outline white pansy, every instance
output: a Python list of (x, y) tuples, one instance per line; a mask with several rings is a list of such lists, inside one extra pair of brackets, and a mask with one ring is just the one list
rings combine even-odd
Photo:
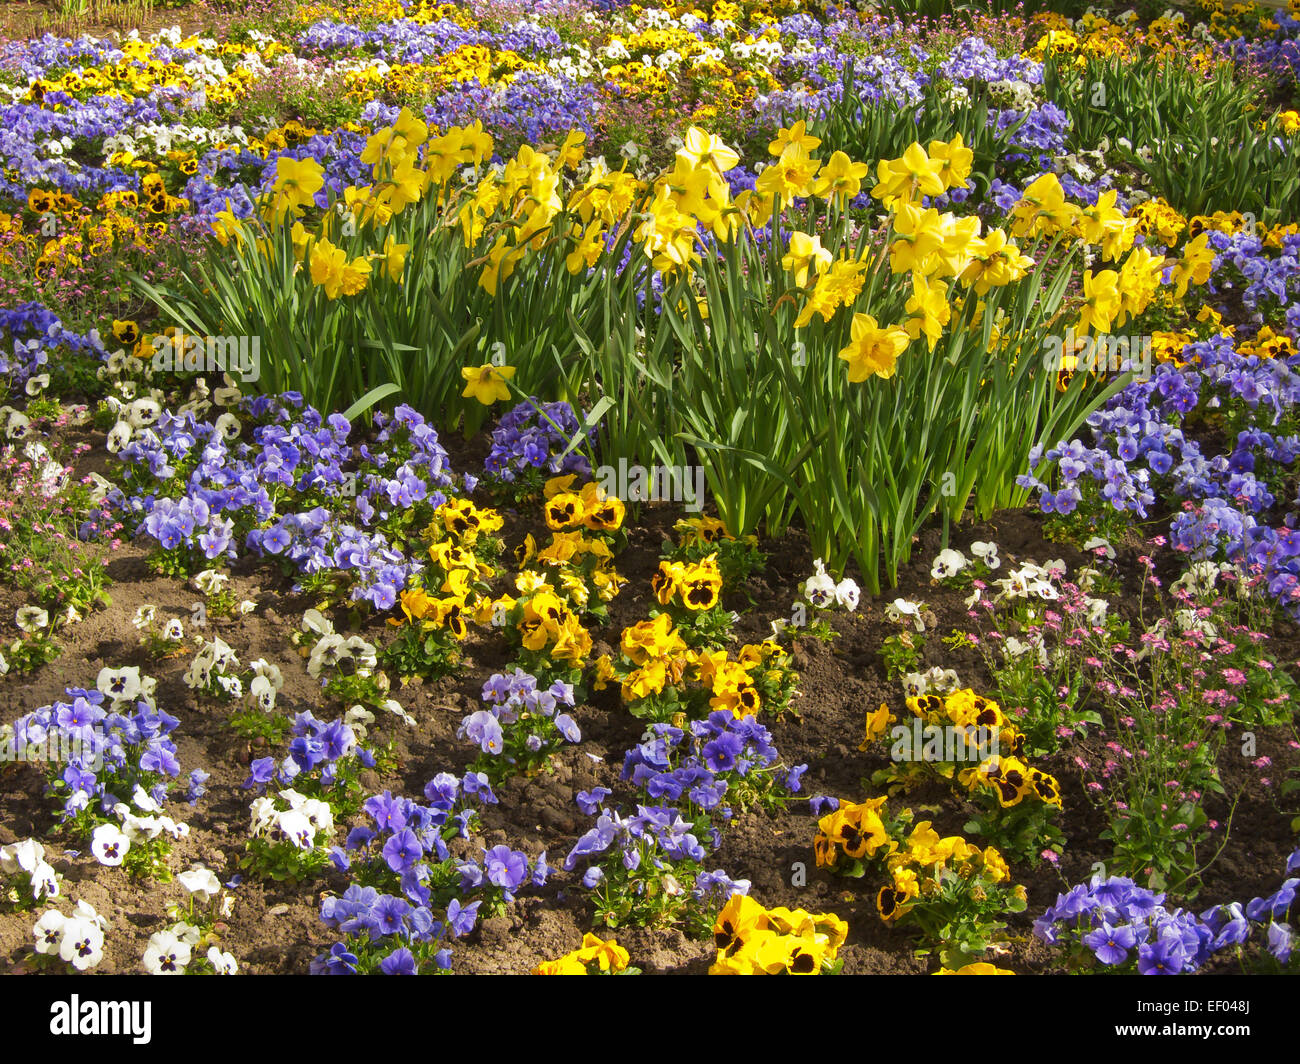
[(45, 852), (43, 845), (35, 839), (29, 838), (0, 848), (0, 872), (11, 875), (21, 871), (30, 874), (43, 861)]
[(910, 625), (919, 633), (925, 632), (925, 623), (922, 614), (922, 605), (899, 597), (886, 607), (885, 612), (886, 617), (891, 623)]
[(212, 569), (206, 569), (194, 576), (194, 585), (198, 590), (206, 595), (214, 594), (220, 591), (229, 580), (228, 574)]
[(307, 610), (303, 615), (301, 624), (302, 630), (322, 637), (335, 634), (332, 622), (317, 609), (312, 608)]
[(182, 975), (191, 959), (192, 951), (190, 945), (182, 941), (170, 929), (155, 933), (150, 939), (143, 957), (143, 963), (147, 973), (155, 975)]
[(34, 945), (37, 953), (45, 955), (58, 955), (63, 937), (63, 929), (67, 922), (67, 918), (57, 910), (51, 909), (42, 914), (33, 927)]
[(20, 630), (31, 633), (49, 627), (49, 616), (47, 610), (34, 606), (25, 606), (16, 610), (15, 621)]
[(132, 426), (126, 421), (118, 421), (110, 430), (106, 439), (106, 449), (113, 454), (117, 454), (129, 443), (132, 437)]
[(133, 701), (141, 693), (141, 680), (139, 666), (118, 668), (102, 668), (98, 674), (96, 684), (98, 690), (116, 703)]
[(75, 913), (62, 926), (62, 936), (58, 953), (62, 960), (73, 965), (79, 971), (84, 971), (94, 967), (103, 959), (104, 932), (95, 921)]
[(250, 681), (248, 693), (250, 704), (268, 713), (274, 708), (276, 699), (276, 689), (269, 678), (260, 675), (255, 677)]
[(968, 561), (962, 553), (952, 548), (947, 548), (939, 552), (933, 563), (931, 573), (932, 579), (939, 580), (950, 578), (960, 572), (967, 567)]
[[(381, 708), (387, 712), (396, 716), (403, 720), (408, 726), (415, 727), (418, 722), (394, 699), (388, 699), (381, 703)], [(372, 714), (370, 723), (374, 719)]]
[(817, 559), (814, 564), (816, 569), (814, 575), (806, 580), (802, 589), (804, 597), (814, 606), (818, 608), (824, 608), (832, 604), (835, 600), (836, 581), (825, 571), (824, 563), (821, 559)]
[(130, 840), (117, 826), (110, 824), (100, 824), (93, 833), (91, 843), (91, 852), (100, 863), (107, 866), (116, 866), (121, 864), (130, 848)]

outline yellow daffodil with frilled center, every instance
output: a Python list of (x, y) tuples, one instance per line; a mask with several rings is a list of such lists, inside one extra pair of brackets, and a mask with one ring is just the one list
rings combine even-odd
[(310, 256), (310, 270), (313, 283), (324, 288), (328, 298), (332, 300), (342, 295), (349, 296), (357, 294), (365, 288), (371, 271), (370, 263), (362, 258), (348, 259), (346, 250), (335, 246), (326, 237), (315, 241)]
[(510, 366), (497, 366), (490, 363), (479, 367), (464, 367), (461, 371), (463, 379), (467, 382), (461, 397), (473, 398), (485, 406), (491, 405), (498, 401), (510, 400), (510, 391), (506, 382), (513, 378), (517, 368)]
[(897, 239), (890, 245), (890, 259), (891, 269), (893, 273), (918, 272), (927, 275), (931, 272), (928, 268), (931, 257), (943, 244), (943, 220), (935, 208), (922, 208), (919, 203), (898, 202), (893, 220), (893, 228)]
[(862, 179), (869, 175), (870, 169), (866, 163), (852, 161), (848, 155), (842, 151), (836, 150), (822, 169), (813, 188), (814, 194), (825, 199), (834, 200), (841, 208), (860, 193)]
[(787, 129), (783, 128), (779, 130), (776, 139), (770, 143), (768, 148), (770, 155), (781, 157), (791, 145), (799, 145), (803, 150), (805, 154), (812, 153), (821, 143), (821, 139), (806, 133), (806, 121), (800, 120)]
[(1026, 276), (1028, 269), (1033, 266), (1033, 260), (1022, 253), (1014, 242), (1008, 240), (1006, 232), (996, 228), (972, 246), (973, 260), (960, 275), (961, 282), (973, 286), (978, 296), (985, 296), (991, 287), (1007, 285)]
[(698, 167), (711, 167), (719, 173), (724, 173), (738, 165), (740, 158), (739, 154), (725, 144), (720, 137), (693, 126), (688, 130), (683, 146), (678, 153), (679, 157)]
[(316, 195), (324, 185), (324, 168), (313, 158), (297, 160), (282, 155), (276, 162), (276, 176), (272, 191), (274, 195), (291, 209), (296, 209), (312, 204)]
[(961, 133), (957, 133), (949, 142), (935, 140), (930, 142), (928, 153), (932, 164), (946, 189), (964, 187), (971, 171), (973, 162), (973, 151), (965, 146)]
[(824, 321), (829, 321), (840, 307), (850, 306), (855, 302), (863, 287), (865, 279), (863, 273), (866, 265), (863, 261), (843, 258), (834, 262), (829, 269), (820, 275), (806, 305), (794, 323), (794, 328), (801, 328), (810, 322), (814, 313), (820, 314)]
[(1121, 298), (1118, 288), (1118, 273), (1113, 270), (1105, 270), (1095, 273), (1088, 269), (1083, 276), (1083, 289), (1084, 303), (1080, 311), (1077, 330), (1081, 334), (1091, 331), (1105, 333), (1110, 331), (1113, 320), (1120, 310)]
[(934, 349), (951, 317), (951, 308), (947, 298), (947, 288), (941, 280), (930, 281), (915, 272), (912, 276), (912, 294), (905, 307), (910, 316), (905, 324), (907, 336), (913, 340), (925, 335), (930, 350)]
[(871, 191), (871, 195), (888, 206), (898, 201), (909, 201), (918, 196), (937, 196), (945, 192), (945, 185), (940, 173), (942, 164), (931, 159), (919, 143), (912, 143), (900, 158), (889, 160), (881, 160), (877, 166), (877, 184)]
[(783, 269), (793, 274), (795, 285), (801, 288), (806, 285), (810, 269), (818, 275), (823, 273), (830, 267), (832, 260), (832, 253), (821, 245), (820, 236), (796, 231), (790, 235), (787, 254), (783, 258), (781, 264)]
[(1115, 322), (1115, 327), (1122, 327), (1130, 315), (1137, 316), (1143, 313), (1161, 289), (1163, 269), (1166, 263), (1165, 257), (1153, 254), (1147, 247), (1134, 248), (1120, 268), (1117, 286), (1122, 300)]
[(390, 233), (385, 238), (383, 251), (374, 257), (381, 260), (390, 280), (399, 285), (402, 281), (406, 257), (411, 245), (398, 243)]
[(857, 384), (872, 375), (888, 378), (894, 375), (898, 358), (909, 345), (910, 339), (905, 329), (895, 326), (880, 328), (875, 318), (869, 314), (855, 313), (851, 328), (851, 342), (836, 356), (848, 362), (848, 380)]
[(1011, 233), (1018, 238), (1030, 235), (1048, 235), (1060, 229), (1071, 227), (1078, 212), (1078, 208), (1066, 202), (1063, 189), (1056, 175), (1048, 172), (1037, 179), (1024, 189), (1020, 199), (1011, 211)]

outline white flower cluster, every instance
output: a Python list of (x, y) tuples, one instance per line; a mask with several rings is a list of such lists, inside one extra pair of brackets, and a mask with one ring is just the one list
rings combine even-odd
[(899, 597), (885, 608), (886, 619), (892, 623), (912, 627), (919, 633), (926, 632), (927, 619), (933, 620), (933, 615), (923, 602), (909, 600)]
[(305, 796), (292, 789), (278, 791), (278, 798), (289, 807), (284, 809), (278, 807), (276, 798), (265, 796), (255, 799), (250, 805), (252, 838), (267, 838), (273, 842), (287, 841), (299, 849), (310, 851), (325, 843), (334, 832), (333, 813), (328, 803)]
[(284, 682), (281, 670), (275, 665), (263, 659), (257, 659), (250, 663), (250, 667), (253, 671), (253, 676), (249, 684), (248, 699), (250, 705), (269, 713), (275, 706), (278, 693), (283, 688)]
[(906, 697), (920, 697), (932, 693), (944, 695), (956, 690), (961, 686), (956, 670), (934, 666), (924, 672), (915, 672), (904, 674), (901, 679)]
[(60, 893), (58, 874), (46, 860), (44, 846), (35, 839), (29, 838), (21, 841), (0, 847), (0, 872), (7, 876), (24, 875), (28, 880), (33, 900), (58, 897)]
[[(145, 970), (152, 975), (184, 975), (193, 958), (193, 950), (200, 945), (204, 937), (202, 929), (181, 920), (171, 927), (155, 933), (151, 936), (142, 959)], [(216, 946), (210, 946), (207, 952), (207, 958), (216, 975), (237, 975), (238, 965), (232, 954), (222, 951)]]
[(46, 910), (34, 925), (35, 951), (40, 954), (56, 956), (80, 971), (86, 971), (98, 965), (103, 958), (104, 933), (109, 927), (107, 920), (98, 914), (91, 904), (79, 900), (71, 916), (66, 916), (56, 909)]
[[(152, 604), (143, 604), (137, 610), (132, 619), (132, 625), (139, 631), (147, 633), (152, 631), (157, 615), (157, 607)], [(178, 618), (172, 617), (163, 628), (159, 638), (170, 643), (180, 643), (184, 637), (184, 629), (183, 622)]]
[(125, 151), (137, 156), (166, 153), (173, 150), (194, 149), (211, 145), (247, 145), (248, 137), (241, 125), (223, 125), (214, 127), (196, 126), (182, 124), (142, 123), (129, 132), (123, 131), (105, 138), (102, 145), (102, 154), (106, 159), (116, 153)]
[(364, 677), (372, 675), (377, 665), (376, 647), (359, 636), (344, 637), (335, 632), (332, 622), (317, 610), (312, 609), (305, 612), (301, 623), (303, 632), (318, 637), (310, 652), (307, 671), (314, 678), (319, 678), (323, 669), (337, 667), (343, 660), (351, 660), (355, 666), (355, 674)]
[(814, 562), (815, 572), (802, 586), (802, 592), (805, 599), (816, 608), (826, 609), (836, 604), (850, 611), (856, 610), (860, 599), (860, 590), (856, 582), (847, 577), (837, 583), (827, 572), (822, 558)]
[[(931, 574), (932, 580), (939, 581), (953, 577), (970, 566), (971, 562), (962, 552), (953, 548), (946, 548), (938, 553), (932, 566)], [(996, 543), (977, 541), (970, 544), (971, 555), (990, 570), (997, 570), (1001, 564)]]
[(182, 679), (190, 688), (207, 692), (214, 695), (220, 692), (231, 700), (243, 697), (243, 685), (237, 673), (239, 662), (232, 648), (218, 636), (202, 645)]
[[(294, 633), (293, 639), (299, 646), (314, 639), (308, 660), (308, 672), (314, 678), (319, 678), (325, 669), (336, 667), (342, 660), (351, 660), (355, 666), (354, 674), (363, 677), (374, 675), (377, 686), (381, 693), (388, 693), (389, 681), (383, 672), (376, 673), (377, 661), (376, 647), (357, 636), (345, 638), (335, 632), (332, 622), (317, 609), (309, 609), (303, 614), (300, 632)], [(352, 728), (358, 740), (363, 740), (367, 733), (367, 726), (375, 722), (375, 715), (363, 705), (351, 706), (344, 714), (344, 723)], [(378, 704), (379, 708), (400, 718), (409, 726), (414, 727), (418, 723), (395, 699), (389, 698)]]

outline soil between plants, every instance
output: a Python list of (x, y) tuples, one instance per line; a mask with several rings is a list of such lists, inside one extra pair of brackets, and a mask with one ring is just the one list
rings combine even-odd
[[(181, 720), (174, 735), (183, 774), (200, 767), (211, 773), (207, 793), (193, 810), (177, 800), (168, 811), (191, 826), (169, 863), (178, 872), (200, 861), (226, 881), (235, 874), (247, 835), (249, 792), (241, 789), (250, 758), (281, 751), (254, 749), (229, 729), (226, 705), (194, 695), (181, 680), (193, 652), (158, 662), (147, 657), (130, 622), (140, 604), (156, 604), (160, 618), (188, 617), (200, 596), (180, 581), (152, 574), (141, 545), (125, 544), (107, 557), (113, 603), (61, 634), (62, 656), (29, 676), (0, 681), (0, 721), (9, 722), (62, 696), (65, 686), (92, 686), (101, 667), (135, 665), (158, 679), (157, 704)], [(989, 679), (977, 652), (947, 649), (938, 637), (969, 623), (962, 592), (931, 585), (929, 566), (941, 543), (934, 528), (922, 534), (896, 590), (833, 617), (839, 637), (831, 646), (806, 638), (794, 644), (800, 691), (784, 720), (764, 718), (786, 765), (808, 764), (801, 793), (859, 801), (877, 793), (869, 777), (887, 763), (885, 743), (859, 753), (864, 715), (884, 702), (905, 713), (900, 687), (888, 680), (879, 652), (883, 640), (899, 630), (884, 619), (884, 606), (896, 596), (924, 599), (939, 620), (924, 649), (924, 664), (957, 669), (963, 684), (986, 691)], [(816, 868), (811, 846), (816, 827), (804, 801), (772, 816), (757, 810), (734, 818), (707, 864), (752, 882), (751, 893), (765, 904), (836, 912), (851, 928), (841, 954), (847, 974), (922, 974), (937, 969), (935, 958), (917, 958), (909, 932), (882, 924), (875, 910), (876, 881), (835, 878)], [(620, 707), (614, 689), (594, 694), (574, 712), (584, 738), (553, 758), (553, 771), (499, 785), (499, 805), (482, 807), (482, 831), (455, 853), (506, 843), (536, 856), (544, 847), (554, 868), (591, 823), (574, 805), (575, 792), (601, 784), (626, 797), (619, 775), (624, 751), (639, 741), (644, 726)], [(111, 922), (99, 973), (138, 973), (149, 935), (171, 923), (164, 910), (184, 894), (179, 884), (134, 883), (118, 868), (103, 867), (57, 832), (56, 804), (43, 797), (43, 776), (30, 764), (0, 764), (0, 845), (33, 835), (43, 841), (68, 899), (85, 899)], [(1224, 757), (1220, 766), (1229, 800), (1208, 801), (1208, 816), (1233, 827), (1224, 845), (1221, 830), (1202, 853), (1210, 858), (1194, 908), (1272, 893), (1294, 843), (1287, 812), (1273, 790), (1297, 757), (1285, 729), (1257, 732), (1258, 754), (1273, 758), (1267, 787), (1247, 758)], [(463, 771), (477, 750), (454, 736), (461, 719), (476, 708), (482, 681), (507, 664), (507, 648), (488, 633), (471, 632), (461, 676), (406, 686), (393, 692), (418, 724), (383, 727), (398, 742), (395, 773), (362, 777), (369, 794), (385, 790), (418, 798), (434, 773)], [(1062, 783), (1065, 851), (1057, 864), (1012, 865), (1013, 880), (1028, 887), (1028, 910), (1007, 916), (1012, 941), (995, 963), (1021, 973), (1061, 972), (1059, 959), (1029, 934), (1033, 918), (1108, 857), (1104, 811), (1091, 805), (1075, 755), (1094, 761), (1106, 738), (1096, 732), (1052, 757), (1034, 760)], [(345, 889), (346, 877), (329, 869), (317, 879), (292, 886), (246, 879), (234, 891), (235, 905), (221, 939), (246, 974), (300, 973), (338, 937), (318, 919), (321, 897)], [(579, 873), (554, 872), (546, 887), (525, 889), (505, 917), (488, 919), (453, 947), (456, 973), (521, 973), (577, 947), (593, 916)], [(336, 718), (345, 707), (327, 705), (289, 636), (311, 602), (263, 560), (240, 559), (228, 587), (259, 606), (251, 616), (211, 620), (205, 632), (229, 642), (244, 665), (260, 656), (277, 664), (285, 676), (278, 711)], [(778, 542), (762, 542), (768, 565), (725, 605), (741, 612), (737, 641), (761, 640), (775, 618), (788, 617), (800, 584), (813, 570), (806, 538), (796, 529)], [(650, 576), (680, 508), (649, 504), (629, 527), (629, 543), (616, 562), (630, 583), (612, 605), (609, 625), (592, 630), (596, 653), (616, 647), (622, 627), (647, 616)], [(978, 538), (998, 542), (1004, 565), (1063, 558), (1072, 570), (1088, 562), (1077, 550), (1043, 539), (1041, 519), (1027, 511), (1004, 511), (985, 523), (954, 529), (951, 544), (963, 549)], [(646, 973), (703, 974), (714, 958), (710, 942), (689, 940), (679, 929), (618, 928), (617, 939)], [(925, 786), (890, 804), (907, 804), (944, 834), (959, 833), (973, 809), (948, 784)], [(28, 913), (0, 912), (0, 970), (28, 971), (32, 924), (43, 907)], [(1118, 562), (1129, 583), (1116, 606), (1131, 613), (1139, 566), (1137, 542), (1121, 547)], [(1300, 644), (1295, 627), (1284, 621), (1270, 636), (1278, 660), (1295, 662)], [(482, 439), (468, 445), (448, 439), (454, 469), (481, 469)], [(505, 511), (508, 549), (537, 527), (533, 516)], [(0, 587), (0, 616), (8, 620), (23, 601), (10, 587)], [(388, 630), (381, 616), (358, 630), (374, 642)], [(103, 450), (86, 455), (78, 474), (106, 466)]]

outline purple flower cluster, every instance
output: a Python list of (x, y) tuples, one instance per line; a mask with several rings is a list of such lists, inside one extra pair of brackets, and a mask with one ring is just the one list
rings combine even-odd
[[(602, 806), (595, 825), (580, 838), (565, 859), (565, 871), (573, 871), (580, 858), (590, 858), (616, 848), (625, 869), (635, 872), (647, 857), (656, 869), (666, 869), (670, 862), (685, 861), (702, 862), (708, 853), (694, 833), (694, 825), (683, 818), (681, 811), (675, 807), (638, 805), (636, 814), (626, 818)], [(599, 865), (590, 865), (583, 877), (583, 885), (593, 889), (605, 876)]]
[(241, 786), (263, 794), (268, 786), (289, 786), (305, 774), (316, 773), (315, 778), (323, 789), (335, 785), (343, 760), (355, 756), (366, 768), (373, 767), (375, 760), (370, 750), (359, 746), (353, 729), (341, 720), (326, 723), (319, 720), (308, 710), (297, 714), (292, 725), (289, 752), (278, 765), (273, 757), (259, 758), (250, 763), (250, 775)]
[(54, 313), (38, 302), (26, 302), (11, 310), (0, 308), (0, 401), (21, 394), (30, 378), (49, 371), (53, 366), (50, 355), (62, 351), (102, 358), (108, 354), (96, 330), (83, 334), (68, 329)]
[[(1166, 363), (1156, 367), (1149, 380), (1135, 381), (1088, 419), (1093, 446), (1078, 439), (1030, 454), (1031, 473), (1017, 478), (1021, 486), (1037, 491), (1043, 512), (1072, 513), (1090, 491), (1098, 490), (1104, 505), (1145, 517), (1155, 502), (1157, 486), (1162, 497), (1188, 500), (1170, 524), (1170, 545), (1199, 559), (1217, 556), (1263, 571), (1271, 594), (1300, 616), (1300, 538), (1295, 529), (1300, 516), (1300, 499), (1278, 499), (1274, 490), (1278, 472), (1293, 467), (1300, 452), (1300, 433), (1268, 431), (1265, 425), (1295, 427), (1295, 411), (1300, 402), (1300, 356), (1267, 359), (1239, 354), (1226, 334), (1184, 347), (1185, 368)], [(1191, 414), (1210, 409), (1238, 424), (1229, 453), (1206, 455), (1184, 427)], [(1054, 492), (1035, 475), (1041, 462), (1056, 462), (1060, 485)]]
[[(591, 477), (590, 461), (577, 450), (571, 451), (562, 459), (558, 458), (573, 437), (582, 431), (582, 425), (568, 402), (543, 403), (529, 398), (502, 416), (492, 434), (492, 448), (484, 463), (486, 472), (510, 484), (529, 469), (545, 470), (548, 475), (575, 473), (585, 480)], [(595, 429), (586, 432), (589, 439), (594, 437)]]
[(169, 788), (165, 780), (181, 774), (176, 745), (170, 736), (180, 722), (142, 697), (130, 709), (114, 706), (100, 690), (66, 688), (67, 701), (56, 701), (17, 719), (13, 724), (15, 749), (27, 746), (58, 748), (62, 762), (50, 762), (50, 785), (46, 793), (63, 799), (62, 820), (69, 819), (96, 803), (100, 814), (108, 814), (118, 802), (130, 802), (137, 786), (144, 788), (157, 803), (165, 802)]
[(1094, 876), (1088, 885), (1076, 885), (1034, 922), (1034, 934), (1049, 945), (1070, 944), (1089, 950), (1100, 963), (1112, 968), (1133, 965), (1141, 975), (1187, 974), (1197, 971), (1215, 954), (1228, 947), (1246, 945), (1256, 925), (1264, 930), (1265, 948), (1282, 965), (1291, 960), (1293, 931), (1288, 921), (1300, 881), (1290, 874), (1300, 869), (1300, 850), (1294, 851), (1287, 861), (1285, 872), (1289, 877), (1274, 894), (1245, 904), (1234, 902), (1209, 908), (1199, 916), (1182, 908), (1165, 908), (1166, 895), (1138, 886), (1131, 878)]
[[(125, 491), (114, 492), (109, 500), (123, 512), (139, 515), (139, 528), (166, 549), (190, 549), (209, 559), (237, 557), (239, 539), (253, 553), (282, 557), (304, 575), (339, 569), (352, 575), (352, 601), (367, 601), (380, 610), (392, 609), (409, 576), (423, 566), (393, 546), (383, 528), (418, 503), (431, 510), (444, 503), (454, 480), (436, 431), (409, 406), (398, 407), (390, 419), (378, 414), (375, 422), (383, 427), (373, 444), (356, 447), (355, 458), (363, 464), (356, 474), (343, 471), (355, 455), (347, 440), (353, 428), (340, 413), (324, 418), (294, 393), (245, 401), (243, 410), (255, 419), (270, 419), (253, 431), (254, 445), (227, 441), (213, 423), (201, 422), (191, 414), (164, 413), (154, 428), (124, 446), (117, 457), (129, 466)], [(471, 491), (477, 480), (466, 475), (463, 487)]]
[(1244, 232), (1229, 234), (1214, 231), (1208, 234), (1208, 246), (1216, 252), (1212, 278), (1206, 289), (1215, 294), (1241, 286), (1240, 298), (1244, 306), (1251, 311), (1259, 311), (1271, 304), (1279, 307), (1300, 304), (1300, 233), (1282, 236), (1277, 253), (1266, 247), (1256, 234)]
[(1030, 111), (1022, 112), (1011, 109), (999, 110), (989, 115), (989, 125), (995, 125), (1000, 133), (1019, 123), (1011, 138), (1013, 150), (1003, 156), (1003, 163), (1023, 162), (1031, 158), (1024, 152), (1037, 152), (1037, 165), (1042, 168), (1050, 167), (1053, 156), (1063, 153), (1070, 124), (1069, 116), (1052, 102), (1046, 102)]
[[(402, 897), (380, 893), (375, 887), (352, 884), (339, 898), (326, 898), (321, 905), (321, 918), (324, 923), (341, 931), (351, 941), (333, 944), (328, 954), (318, 956), (310, 962), (309, 973), (315, 975), (335, 975), (358, 974), (361, 970), (353, 939), (363, 941), (367, 945), (392, 939), (380, 949), (393, 948), (379, 963), (380, 973), (390, 975), (417, 974), (418, 965), (409, 945), (441, 942), (447, 932), (447, 925), (438, 920), (427, 906), (414, 904)], [(434, 966), (443, 971), (450, 969), (450, 950), (443, 948), (434, 955)]]
[(482, 861), (462, 860), (455, 866), (460, 876), (461, 892), (476, 892), (486, 895), (495, 910), (501, 909), (503, 905), (513, 902), (516, 892), (527, 885), (541, 887), (545, 885), (551, 871), (544, 851), (531, 863), (525, 853), (502, 844), (483, 850)]
[[(662, 724), (651, 726), (652, 738), (627, 751), (621, 777), (636, 784), (651, 800), (688, 801), (691, 807), (710, 813), (720, 806), (733, 780), (769, 769), (778, 762), (778, 752), (772, 744), (770, 732), (754, 716), (735, 717), (727, 710), (716, 710), (705, 719), (692, 722), (688, 730)], [(780, 782), (790, 793), (797, 793), (806, 764), (785, 772)], [(730, 810), (722, 807), (720, 814), (729, 819)], [(718, 843), (717, 831), (713, 828), (715, 847)]]
[(1029, 84), (1041, 85), (1043, 80), (1043, 64), (1021, 56), (1010, 56), (1004, 59), (998, 57), (994, 49), (978, 36), (968, 36), (956, 45), (937, 69), (938, 77), (957, 83), (972, 80), (985, 82), (1002, 81), (1019, 81)]
[(381, 881), (400, 891), (416, 904), (440, 903), (428, 885), (432, 873), (426, 859), (431, 858), (440, 863), (450, 860), (446, 841), (457, 836), (467, 838), (478, 813), (468, 799), (496, 797), (479, 787), (477, 777), (458, 778), (442, 772), (427, 784), (424, 792), (430, 804), (424, 806), (407, 798), (394, 796), (388, 791), (368, 798), (362, 807), (375, 826), (359, 825), (350, 830), (344, 847), (333, 846), (330, 859), (338, 870), (364, 876), (368, 882)]
[(457, 732), (457, 738), (466, 738), (479, 745), (483, 753), (495, 756), (504, 753), (506, 763), (515, 764), (518, 759), (510, 751), (520, 743), (530, 754), (542, 757), (561, 745), (561, 741), (576, 743), (582, 739), (580, 729), (569, 713), (557, 712), (562, 706), (574, 707), (574, 692), (571, 684), (556, 680), (549, 688), (539, 689), (536, 677), (517, 667), (510, 675), (496, 673), (483, 685), (482, 698), (490, 707), (465, 716)]
[[(454, 837), (467, 838), (478, 817), (476, 803), (495, 804), (497, 800), (484, 776), (469, 772), (462, 778), (440, 772), (423, 788), (428, 805), (386, 792), (369, 797), (362, 807), (370, 822), (352, 827), (343, 846), (330, 849), (334, 867), (354, 880), (341, 897), (324, 900), (320, 915), (325, 924), (339, 929), (348, 938), (312, 961), (311, 974), (358, 974), (369, 962), (358, 955), (379, 954), (390, 947), (381, 941), (389, 937), (405, 943), (378, 960), (376, 967), (384, 974), (415, 974), (421, 964), (410, 948), (424, 958), (437, 944), (472, 933), (484, 900), (493, 901), (499, 889), (519, 889), (514, 874), (519, 860), (503, 846), (487, 852), (476, 885), (472, 871), (452, 860), (446, 843)], [(441, 971), (450, 969), (450, 950), (444, 947), (433, 954), (433, 965)], [(545, 883), (545, 853), (533, 873)], [(468, 901), (474, 892), (483, 896)]]
[[(603, 105), (602, 91), (594, 84), (574, 81), (558, 75), (522, 72), (506, 85), (484, 85), (477, 79), (452, 83), (423, 108), (423, 117), (432, 125), (443, 129), (479, 121), (498, 140), (498, 155), (521, 143), (537, 144), (564, 137), (570, 130), (579, 129), (591, 135)], [(394, 121), (400, 109), (374, 100), (363, 109), (359, 121), (373, 125), (387, 124)]]
[(321, 53), (343, 49), (362, 49), (369, 55), (389, 63), (429, 65), (462, 47), (479, 46), (526, 55), (533, 61), (559, 56), (566, 46), (554, 29), (525, 21), (509, 23), (500, 31), (467, 28), (447, 18), (421, 24), (405, 18), (383, 22), (366, 30), (327, 18), (313, 24), (298, 37), (298, 44), (309, 52)]

